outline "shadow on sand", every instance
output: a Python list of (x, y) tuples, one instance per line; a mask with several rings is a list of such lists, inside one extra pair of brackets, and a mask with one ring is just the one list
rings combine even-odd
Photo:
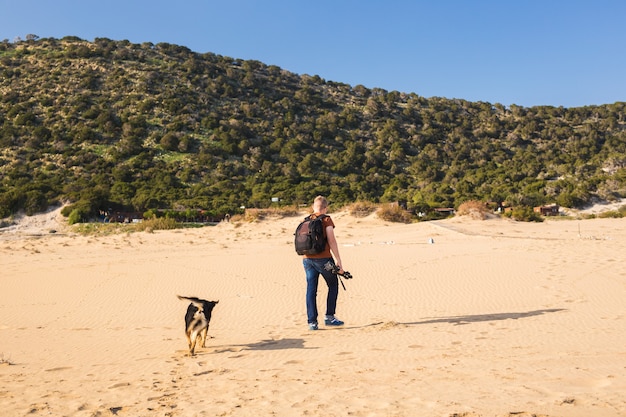
[(253, 350), (257, 351), (270, 350), (299, 349), (316, 349), (314, 348), (304, 346), (304, 339), (296, 338), (286, 338), (284, 339), (270, 339), (252, 343), (215, 347), (214, 353), (233, 352), (240, 352), (246, 350)]
[[(455, 325), (464, 325), (473, 323), (484, 322), (510, 320), (515, 320), (539, 316), (550, 313), (555, 313), (567, 310), (565, 309), (542, 309), (525, 312), (499, 313), (472, 315), (452, 316), (448, 317), (428, 318), (423, 320), (411, 322), (377, 322), (359, 326), (348, 326), (341, 328), (337, 328), (332, 330), (351, 329), (356, 329), (370, 327), (387, 326), (391, 324), (409, 326), (442, 323), (447, 323)], [(315, 347), (306, 347), (304, 338), (286, 338), (284, 339), (268, 339), (253, 343), (213, 347), (213, 353), (238, 352), (249, 350), (261, 351), (266, 350), (301, 349), (318, 349)]]
[(356, 329), (370, 327), (391, 327), (399, 325), (404, 326), (421, 325), (441, 323), (447, 323), (455, 325), (463, 325), (480, 322), (498, 321), (507, 320), (514, 320), (543, 315), (549, 313), (554, 313), (566, 310), (564, 309), (543, 309), (526, 312), (481, 314), (479, 315), (469, 315), (429, 318), (412, 322), (381, 321), (359, 326), (347, 326), (346, 329)]
[(415, 325), (439, 323), (448, 323), (456, 325), (463, 325), (472, 323), (493, 321), (514, 320), (543, 315), (549, 313), (557, 313), (555, 312), (565, 311), (565, 309), (543, 309), (526, 312), (508, 313), (497, 313), (489, 314), (471, 315), (455, 316), (435, 318), (430, 318), (420, 321), (399, 323), (397, 324), (410, 325)]

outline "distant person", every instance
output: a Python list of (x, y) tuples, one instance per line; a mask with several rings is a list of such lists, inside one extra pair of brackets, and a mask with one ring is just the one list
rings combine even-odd
[(328, 292), (326, 304), (325, 321), (325, 326), (341, 326), (345, 323), (335, 317), (335, 313), (339, 288), (339, 277), (324, 266), (329, 262), (334, 262), (339, 269), (340, 274), (344, 272), (334, 232), (334, 223), (331, 217), (326, 214), (328, 209), (328, 203), (326, 198), (322, 196), (318, 196), (314, 199), (312, 216), (317, 217), (324, 215), (323, 220), (323, 226), (326, 242), (325, 248), (321, 253), (313, 255), (303, 255), (303, 264), (306, 276), (307, 287), (306, 290), (306, 302), (308, 326), (310, 330), (318, 330), (318, 312), (316, 298), (320, 273), (325, 280), (328, 287)]

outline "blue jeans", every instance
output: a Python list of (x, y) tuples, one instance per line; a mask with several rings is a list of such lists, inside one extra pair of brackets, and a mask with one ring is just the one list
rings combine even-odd
[(321, 274), (325, 281), (328, 287), (328, 292), (326, 306), (326, 315), (334, 315), (335, 313), (339, 289), (339, 284), (337, 275), (325, 270), (324, 266), (328, 261), (332, 261), (332, 258), (321, 258), (317, 259), (309, 258), (303, 258), (303, 264), (305, 271), (307, 284), (306, 297), (307, 317), (308, 323), (317, 323), (318, 312), (316, 303), (319, 275)]

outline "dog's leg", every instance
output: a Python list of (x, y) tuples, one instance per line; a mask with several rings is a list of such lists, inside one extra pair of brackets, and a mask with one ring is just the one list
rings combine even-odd
[(198, 336), (199, 336), (198, 332), (194, 330), (191, 335), (189, 349), (190, 356), (194, 356), (195, 348)]
[(191, 340), (190, 333), (186, 332), (186, 336), (188, 343), (188, 347), (191, 351)]
[(206, 341), (208, 329), (209, 326), (207, 325), (201, 332), (202, 343), (202, 347), (205, 348), (206, 346)]

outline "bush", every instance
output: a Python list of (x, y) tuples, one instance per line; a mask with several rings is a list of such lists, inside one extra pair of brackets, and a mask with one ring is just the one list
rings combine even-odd
[(462, 203), (459, 207), (456, 213), (459, 216), (469, 216), (474, 219), (484, 220), (488, 218), (491, 213), (489, 209), (486, 204), (480, 201), (473, 200)]
[(143, 213), (143, 218), (146, 219), (156, 219), (158, 216), (158, 211), (154, 209), (150, 209)]
[(80, 208), (74, 208), (70, 213), (68, 217), (68, 224), (71, 225), (84, 222), (87, 218), (88, 214), (88, 212), (86, 212)]
[(356, 202), (346, 207), (347, 211), (354, 217), (366, 217), (378, 209), (378, 205), (370, 202)]
[(411, 223), (412, 217), (410, 213), (398, 205), (394, 204), (386, 204), (381, 207), (377, 212), (378, 217), (386, 221), (401, 223)]
[[(61, 209), (61, 213), (64, 217), (68, 217), (69, 224), (73, 224), (78, 222), (82, 222), (87, 221), (93, 212), (92, 208), (89, 202), (85, 200), (81, 200), (73, 204), (67, 205)], [(70, 221), (75, 220), (74, 223)]]
[(143, 231), (151, 233), (156, 230), (170, 230), (177, 229), (183, 226), (173, 218), (163, 217), (158, 218), (151, 218), (135, 224), (133, 224), (133, 231)]
[(598, 218), (622, 218), (624, 215), (621, 211), (613, 210), (610, 211), (602, 212), (598, 214)]
[(543, 222), (544, 219), (541, 216), (541, 215), (533, 211), (533, 208), (528, 206), (518, 206), (513, 209), (509, 214), (512, 219), (517, 221), (536, 222)]
[(242, 216), (235, 216), (231, 217), (231, 222), (240, 220), (240, 219), (246, 222), (254, 222), (266, 219), (280, 219), (280, 218), (296, 216), (300, 214), (298, 210), (292, 207), (287, 206), (285, 207), (275, 208), (261, 209), (251, 208), (245, 210)]
[(162, 217), (163, 218), (154, 218), (135, 223), (85, 223), (77, 224), (72, 230), (82, 235), (96, 235), (103, 236), (124, 233), (142, 232), (151, 233), (157, 230), (169, 230), (183, 228), (184, 226), (180, 223), (175, 221), (174, 219)]

